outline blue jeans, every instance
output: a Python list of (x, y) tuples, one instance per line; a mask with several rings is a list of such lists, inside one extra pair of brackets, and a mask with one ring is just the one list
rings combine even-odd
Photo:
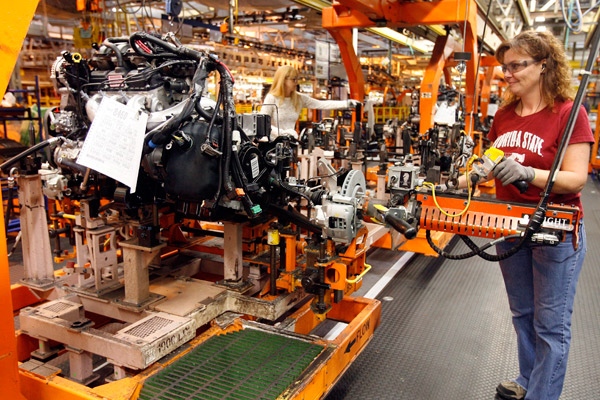
[[(517, 335), (518, 357), (520, 374), (515, 381), (527, 390), (526, 400), (553, 400), (559, 398), (563, 387), (571, 338), (571, 320), (577, 283), (586, 251), (586, 241), (585, 230), (582, 222), (579, 228), (579, 244), (576, 251), (573, 246), (572, 234), (568, 234), (565, 240), (557, 246), (550, 246), (527, 243), (515, 254), (500, 262), (500, 266), (506, 287), (513, 323)], [(514, 242), (508, 241), (497, 244), (497, 253), (501, 254), (514, 246)]]

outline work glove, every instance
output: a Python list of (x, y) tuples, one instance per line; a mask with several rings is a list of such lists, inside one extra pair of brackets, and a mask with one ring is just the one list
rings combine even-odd
[(269, 134), (270, 141), (274, 141), (279, 137), (289, 137), (287, 138), (298, 140), (298, 133), (293, 129), (279, 129), (275, 127), (272, 127), (272, 129), (270, 135)]
[(442, 184), (436, 185), (435, 188), (435, 192), (440, 192), (442, 193), (448, 191), (450, 189), (447, 184), (443, 183)]
[(272, 127), (270, 136), (270, 140), (273, 141), (279, 136), (287, 136), (294, 139), (298, 140), (298, 133), (293, 129), (278, 129), (277, 127), (273, 126)]
[(441, 192), (441, 193), (449, 191), (455, 189), (455, 182), (451, 180), (446, 181), (448, 182), (442, 183), (441, 183), (435, 186), (435, 191), (437, 192)]
[(351, 108), (355, 108), (360, 105), (363, 104), (359, 101), (354, 99), (349, 99), (347, 100), (348, 104), (348, 107)]
[(534, 179), (535, 175), (534, 171), (532, 167), (524, 166), (513, 159), (504, 158), (492, 171), (493, 175), (502, 182), (503, 187), (504, 186), (517, 181), (521, 181), (530, 182)]

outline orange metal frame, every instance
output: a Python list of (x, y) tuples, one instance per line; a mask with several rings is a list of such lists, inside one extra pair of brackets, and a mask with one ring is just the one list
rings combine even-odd
[[(4, 229), (0, 229), (0, 302), (2, 306), (0, 310), (0, 333), (3, 338), (0, 342), (0, 385), (5, 397), (16, 400), (24, 398), (20, 391), (17, 350), (17, 342), (15, 337), (12, 293), (10, 289), (10, 278), (6, 244), (6, 237)], [(7, 87), (24, 39), (38, 3), (38, 0), (23, 0), (12, 4), (4, 9), (0, 16), (0, 97), (3, 96)], [(4, 213), (0, 211), (0, 226), (4, 227)], [(0, 202), (2, 197), (0, 193)]]
[[(337, 0), (333, 5), (322, 10), (322, 26), (327, 29), (338, 44), (348, 77), (351, 97), (362, 100), (365, 94), (365, 83), (358, 57), (352, 45), (352, 28), (381, 27), (384, 20), (387, 27), (419, 25), (458, 24), (464, 35), (464, 44), (463, 51), (471, 54), (471, 59), (466, 62), (466, 96), (465, 100), (466, 114), (466, 129), (469, 134), (473, 126), (473, 114), (477, 81), (476, 61), (478, 57), (476, 24), (477, 4), (474, 0), (460, 1), (456, 0), (426, 1), (415, 2), (403, 1), (391, 2), (383, 0)], [(432, 58), (422, 82), (420, 111), (421, 117), (420, 133), (423, 133), (433, 126), (433, 111), (436, 101), (440, 78), (446, 58), (444, 54), (446, 41), (442, 36), (436, 43)]]
[[(317, 399), (322, 397), (333, 385), (352, 361), (368, 343), (380, 321), (381, 308), (379, 301), (347, 296), (361, 288), (362, 277), (369, 267), (365, 264), (367, 245), (368, 228), (363, 227), (343, 252), (324, 265), (326, 281), (332, 289), (343, 290), (345, 297), (336, 304), (333, 291), (328, 291), (325, 299), (330, 307), (327, 318), (349, 324), (333, 341), (322, 341), (329, 347), (334, 349), (329, 360), (315, 368), (309, 379), (299, 383), (292, 393), (285, 393), (291, 399)], [(5, 388), (11, 399), (32, 399), (36, 398), (59, 399), (101, 399), (128, 400), (137, 398), (144, 381), (165, 366), (180, 357), (185, 351), (164, 363), (160, 361), (136, 375), (91, 388), (60, 376), (60, 370), (49, 374), (38, 374), (34, 371), (19, 368), (19, 361), (29, 359), (30, 353), (38, 347), (37, 340), (14, 331), (13, 314), (23, 307), (30, 306), (45, 301), (38, 297), (27, 287), (13, 284), (12, 290), (0, 291), (2, 303), (9, 306), (2, 309), (4, 321), (3, 330), (5, 339), (0, 345), (8, 348), (2, 360), (1, 378), (3, 382), (10, 378), (10, 384), (6, 383)], [(325, 317), (311, 311), (310, 302), (305, 302), (289, 319), (297, 321), (293, 324), (295, 333), (308, 335)], [(289, 270), (278, 282), (278, 289), (295, 290), (299, 283), (290, 282), (290, 287), (280, 286), (280, 281), (292, 276), (292, 269), (296, 268), (296, 253), (301, 252), (305, 242), (297, 240), (295, 235), (282, 234), (282, 240), (286, 241)], [(247, 239), (256, 237), (269, 227), (269, 223), (244, 228), (243, 236)], [(199, 345), (211, 335), (223, 333), (221, 328), (214, 326), (192, 341), (189, 349)], [(209, 244), (194, 243), (186, 247), (213, 254), (214, 250)], [(6, 239), (3, 232), (0, 239), (3, 243), (0, 247), (0, 257), (6, 261)], [(204, 223), (201, 228), (218, 232), (223, 229), (219, 224)], [(2, 280), (9, 282), (7, 261), (2, 271)], [(172, 226), (168, 233), (176, 238), (182, 232)], [(337, 253), (332, 242), (328, 244), (327, 253)], [(247, 250), (264, 251), (263, 247), (246, 249)], [(0, 225), (4, 214), (0, 211)]]
[(600, 132), (600, 123), (597, 118), (596, 124), (595, 133), (594, 132), (595, 141), (592, 147), (590, 162), (590, 168), (599, 172), (600, 168), (600, 156), (598, 153), (599, 148)]
[[(419, 225), (422, 229), (495, 239), (505, 236), (517, 234), (523, 231), (522, 221), (525, 216), (531, 216), (535, 210), (535, 206), (508, 203), (486, 199), (471, 199), (468, 210), (461, 216), (461, 212), (465, 207), (465, 198), (445, 196), (443, 198), (437, 197), (439, 208), (431, 194), (418, 193), (417, 199), (421, 204), (420, 220)], [(557, 226), (577, 232), (580, 216), (580, 210), (576, 207), (554, 205), (552, 203), (548, 208), (546, 215)]]
[(480, 109), (482, 120), (488, 116), (488, 110), (491, 94), (492, 82), (497, 79), (502, 78), (502, 76), (496, 67), (500, 65), (494, 57), (488, 56), (484, 57), (481, 57), (481, 67), (483, 67), (485, 71), (481, 80), (480, 95)]
[[(367, 345), (380, 322), (381, 314), (381, 304), (378, 300), (361, 298), (344, 297), (340, 303), (334, 304), (330, 312), (331, 318), (348, 324), (340, 334), (332, 341), (314, 339), (333, 351), (327, 362), (318, 364), (302, 382), (297, 382), (295, 387), (285, 394), (286, 399), (317, 399), (330, 390), (348, 366)], [(92, 388), (83, 385), (62, 377), (57, 373), (46, 376), (39, 375), (34, 372), (20, 370), (22, 391), (28, 399), (93, 400), (128, 400), (138, 398), (145, 380), (182, 357), (214, 335), (220, 335), (243, 328), (243, 322), (240, 318), (225, 328), (215, 324), (190, 342), (188, 347), (172, 357), (159, 361), (138, 374)], [(289, 317), (296, 321), (294, 332), (306, 335), (321, 321), (316, 319), (308, 307), (304, 307)], [(10, 400), (25, 397), (17, 397), (18, 391), (10, 392)]]
[[(476, 198), (470, 200), (467, 211), (462, 214), (467, 200), (463, 196), (451, 195), (437, 195), (437, 202), (430, 193), (417, 193), (417, 200), (421, 206), (419, 214), (419, 231), (416, 238), (409, 240), (402, 244), (400, 250), (415, 252), (433, 257), (439, 255), (429, 244), (426, 239), (426, 231), (430, 231), (432, 242), (439, 248), (444, 248), (454, 234), (479, 237), (491, 240), (523, 233), (527, 222), (527, 216), (531, 216), (535, 210), (534, 206), (518, 204), (511, 204), (493, 200)], [(550, 204), (546, 213), (547, 222), (541, 226), (555, 230), (570, 231), (574, 232), (574, 246), (576, 243), (580, 213), (577, 207), (562, 206)]]

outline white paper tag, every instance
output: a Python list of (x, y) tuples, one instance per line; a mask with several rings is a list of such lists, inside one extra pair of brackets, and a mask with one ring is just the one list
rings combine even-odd
[(449, 106), (445, 103), (441, 103), (436, 112), (434, 116), (434, 123), (441, 125), (445, 125), (452, 126), (456, 123), (456, 106)]
[(110, 177), (130, 187), (133, 194), (136, 190), (138, 176), (148, 115), (140, 110), (131, 108), (105, 96), (100, 104), (96, 115), (87, 135), (82, 149), (76, 162)]

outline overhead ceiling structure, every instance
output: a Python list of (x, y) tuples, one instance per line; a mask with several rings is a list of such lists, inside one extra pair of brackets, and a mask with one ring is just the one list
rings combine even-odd
[[(263, 44), (273, 51), (283, 51), (293, 55), (314, 54), (317, 41), (334, 42), (331, 36), (322, 26), (322, 9), (332, 6), (333, 0), (168, 0), (95, 0), (103, 8), (98, 12), (82, 12), (77, 10), (77, 0), (40, 0), (36, 19), (31, 27), (45, 38), (69, 38), (69, 33), (85, 18), (99, 16), (105, 26), (127, 25), (128, 30), (170, 30), (176, 32), (183, 43), (201, 45), (218, 40), (224, 36), (238, 43)], [(501, 41), (517, 34), (522, 30), (534, 27), (551, 30), (556, 36), (568, 37), (569, 42), (578, 42), (574, 47), (584, 48), (585, 32), (594, 20), (596, 0), (581, 0), (566, 6), (568, 10), (563, 14), (563, 0), (477, 0), (477, 33), (483, 53), (491, 54)], [(427, 62), (437, 37), (449, 31), (456, 30), (457, 26), (436, 26), (414, 25), (403, 27), (391, 27), (381, 26), (356, 30), (354, 43), (357, 55), (369, 59), (380, 57), (392, 60), (392, 56), (410, 60), (411, 64), (405, 63), (407, 67), (422, 68)], [(582, 30), (580, 35), (573, 28)], [(95, 1), (87, 0), (87, 5)], [(161, 21), (160, 26), (154, 21)]]
[[(176, 0), (163, 1), (155, 0), (105, 0), (97, 3), (103, 7), (102, 13), (107, 22), (114, 18), (114, 12), (122, 12), (134, 17), (136, 24), (132, 29), (146, 29), (147, 20), (166, 18), (175, 26), (181, 22), (194, 23), (195, 30), (218, 29), (221, 24), (233, 22), (237, 32), (267, 42), (277, 42), (291, 48), (314, 51), (314, 39), (328, 39), (327, 34), (321, 27), (321, 8), (332, 6), (333, 0), (204, 0), (200, 1)], [(485, 26), (488, 31), (479, 33), (484, 44), (484, 51), (492, 51), (501, 40), (515, 35), (525, 28), (544, 26), (558, 36), (565, 35), (568, 28), (573, 28), (570, 33), (576, 34), (578, 29), (585, 32), (594, 21), (596, 0), (580, 0), (574, 3), (563, 0), (477, 0), (479, 11), (478, 29)], [(395, 51), (406, 54), (412, 52), (429, 53), (432, 48), (429, 43), (444, 32), (442, 27), (423, 27), (404, 29), (387, 29), (383, 26), (373, 30), (361, 30), (357, 45), (359, 51), (372, 49), (377, 46), (387, 48), (391, 39)], [(77, 0), (41, 0), (38, 9), (38, 15), (45, 15), (49, 24), (64, 27), (72, 26), (82, 15), (77, 9)], [(177, 16), (167, 16), (169, 11), (177, 11)]]
[[(214, 0), (192, 1), (181, 1), (180, 11), (174, 16), (168, 16), (167, 3), (177, 3), (173, 1), (133, 0), (104, 0), (101, 4), (103, 8), (102, 15), (107, 23), (114, 22), (116, 12), (133, 17), (132, 30), (153, 29), (151, 19), (166, 19), (168, 23), (179, 29), (186, 42), (193, 38), (193, 31), (219, 30), (220, 26), (225, 23), (234, 27), (234, 33), (252, 37), (267, 43), (272, 43), (307, 51), (314, 51), (314, 40), (332, 40), (322, 28), (321, 9), (331, 5), (331, 1), (325, 0), (320, 1), (264, 0), (242, 0), (220, 1)], [(432, 47), (431, 43), (439, 34), (443, 34), (443, 29), (432, 30), (424, 26), (418, 34), (381, 29), (381, 33), (373, 31), (363, 30), (359, 33), (357, 44), (359, 51), (377, 48), (389, 49), (391, 40), (394, 52), (408, 54), (414, 52), (425, 54), (431, 51)], [(83, 14), (77, 11), (76, 0), (41, 0), (38, 13), (40, 21), (45, 16), (47, 24), (67, 28), (75, 26)]]

